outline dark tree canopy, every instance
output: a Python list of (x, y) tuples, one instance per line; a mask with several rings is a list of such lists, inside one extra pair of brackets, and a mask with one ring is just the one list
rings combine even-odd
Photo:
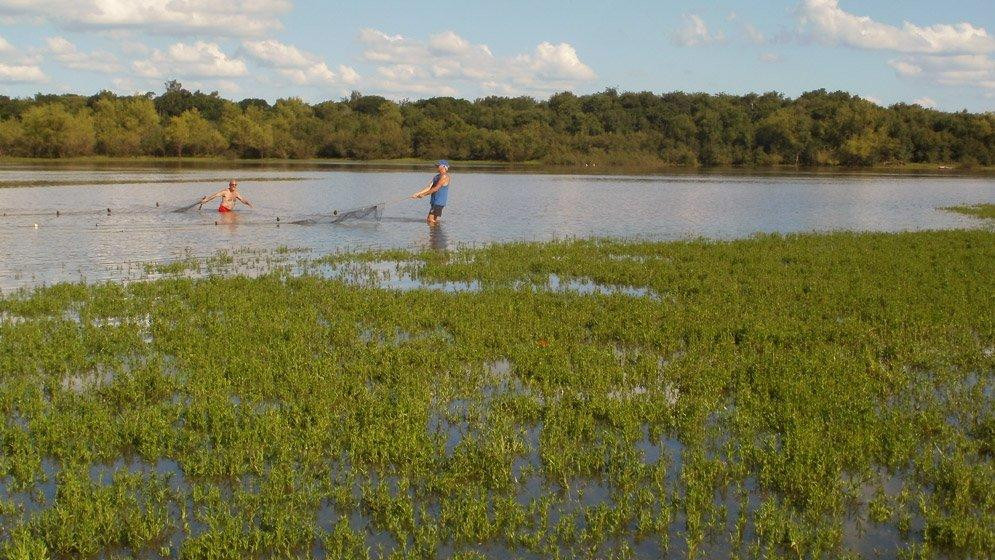
[(105, 90), (89, 97), (75, 94), (39, 94), (26, 100), (0, 95), (0, 155), (37, 156), (91, 155), (159, 155), (298, 158), (322, 157), (372, 159), (445, 157), (458, 160), (532, 161), (571, 165), (745, 165), (862, 166), (915, 163), (995, 165), (995, 114), (947, 113), (904, 103), (885, 108), (846, 92), (809, 91), (794, 100), (776, 92), (743, 95), (604, 91), (586, 96), (562, 91), (545, 100), (488, 96), (474, 101), (447, 96), (397, 103), (381, 96), (353, 92), (348, 98), (309, 104), (293, 97), (271, 103), (261, 99), (226, 100), (216, 92), (189, 91), (172, 79), (162, 93), (123, 98)]

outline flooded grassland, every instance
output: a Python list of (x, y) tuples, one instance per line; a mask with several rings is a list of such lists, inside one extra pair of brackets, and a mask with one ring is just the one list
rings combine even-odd
[(142, 269), (142, 282), (58, 285), (3, 294), (0, 310), (0, 558), (365, 558), (710, 558), (980, 558), (995, 555), (995, 314), (995, 231), (979, 229), (896, 233), (764, 235), (732, 241), (510, 243), (456, 251), (391, 251), (321, 255), (282, 249), (267, 254), (223, 253), (205, 261), (193, 257)]

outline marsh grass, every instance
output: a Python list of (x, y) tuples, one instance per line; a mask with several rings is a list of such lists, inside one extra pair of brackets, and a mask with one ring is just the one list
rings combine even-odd
[(995, 204), (985, 203), (981, 203), (973, 205), (967, 205), (948, 207), (944, 208), (944, 210), (950, 211), (984, 219), (995, 219)]
[(230, 253), (146, 272), (154, 279), (126, 284), (64, 284), (6, 295), (0, 302), (0, 550), (2, 558), (513, 557), (831, 558), (865, 556), (982, 558), (995, 554), (995, 356), (995, 232), (974, 230), (888, 234), (771, 235), (730, 242), (635, 243), (592, 241), (499, 245), (455, 252), (340, 254), (310, 259), (289, 249), (270, 254)]

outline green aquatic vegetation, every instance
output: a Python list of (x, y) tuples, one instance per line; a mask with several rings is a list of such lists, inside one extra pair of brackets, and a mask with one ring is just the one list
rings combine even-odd
[(942, 208), (945, 210), (984, 219), (995, 219), (995, 204), (987, 203), (981, 203), (973, 205), (965, 205)]
[[(377, 252), (308, 258), (292, 250), (222, 253), (174, 274), (126, 284), (66, 284), (7, 294), (0, 304), (0, 558), (139, 557), (157, 558), (336, 557), (855, 558), (880, 545), (892, 556), (986, 557), (995, 553), (994, 395), (995, 391), (995, 232), (972, 230), (891, 234), (766, 235), (738, 241), (626, 242), (602, 240), (501, 245), (447, 252)], [(869, 526), (895, 530), (896, 542), (876, 543)]]

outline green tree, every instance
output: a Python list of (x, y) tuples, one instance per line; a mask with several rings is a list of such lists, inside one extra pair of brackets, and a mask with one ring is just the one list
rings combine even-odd
[(235, 151), (239, 156), (247, 158), (266, 158), (272, 154), (274, 146), (274, 139), (273, 126), (267, 121), (266, 112), (258, 105), (252, 104), (247, 106), (244, 112), (236, 106), (225, 108), (220, 123), (220, 129), (231, 149)]
[(97, 152), (115, 156), (125, 156), (138, 155), (148, 152), (158, 134), (159, 118), (153, 101), (143, 96), (126, 98), (101, 98), (94, 103), (94, 125)]
[(0, 120), (0, 157), (5, 156), (18, 155), (20, 151), (23, 133), (23, 129), (20, 121), (12, 118)]
[(755, 133), (756, 145), (774, 158), (766, 161), (773, 163), (788, 162), (796, 165), (801, 162), (802, 153), (811, 140), (810, 126), (811, 122), (808, 116), (793, 108), (783, 108), (775, 111), (758, 123)]
[(165, 139), (168, 145), (177, 156), (190, 155), (203, 156), (220, 154), (228, 147), (228, 143), (222, 135), (212, 124), (202, 117), (197, 109), (190, 109), (170, 119), (164, 131)]
[(91, 154), (95, 143), (95, 135), (92, 117), (87, 109), (82, 109), (76, 114), (70, 113), (62, 103), (48, 103), (28, 108), (22, 116), (23, 145), (27, 155), (45, 157), (71, 157)]

